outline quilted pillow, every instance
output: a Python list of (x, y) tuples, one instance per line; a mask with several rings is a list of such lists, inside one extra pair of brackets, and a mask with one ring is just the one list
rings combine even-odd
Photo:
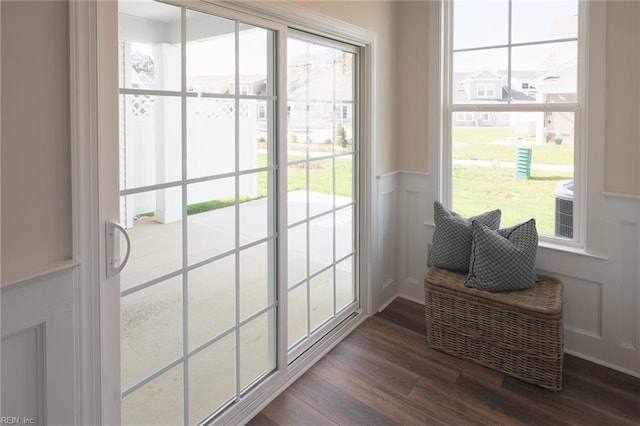
[(473, 221), (473, 238), (468, 277), (465, 286), (493, 292), (501, 292), (528, 289), (534, 285), (537, 278), (534, 266), (536, 258), (538, 242), (538, 234), (536, 229), (535, 218), (521, 224), (506, 229), (493, 230), (477, 221)]
[(472, 238), (472, 220), (485, 225), (490, 229), (499, 229), (501, 214), (499, 209), (483, 213), (470, 218), (466, 218), (445, 208), (442, 204), (436, 201), (434, 205), (434, 219), (435, 227), (432, 244), (427, 263), (429, 267), (434, 266), (464, 273), (468, 272), (471, 252)]

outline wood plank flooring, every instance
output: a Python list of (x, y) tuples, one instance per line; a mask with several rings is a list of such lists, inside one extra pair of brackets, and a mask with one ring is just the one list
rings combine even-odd
[(425, 343), (424, 306), (399, 298), (381, 313), (371, 317), (254, 418), (248, 425), (385, 425), (389, 424), (506, 425), (640, 425), (640, 379), (567, 355), (564, 360), (563, 390), (556, 393), (522, 382), (494, 371), (431, 349)]

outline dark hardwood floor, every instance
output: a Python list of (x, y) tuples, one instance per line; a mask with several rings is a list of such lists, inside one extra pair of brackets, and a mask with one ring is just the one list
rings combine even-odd
[(425, 342), (424, 306), (398, 298), (385, 310), (366, 321), (252, 420), (249, 425), (333, 425), (437, 424), (458, 425), (474, 424), (483, 425), (492, 424), (515, 425), (519, 424), (630, 425), (640, 425), (640, 379), (567, 355), (564, 359), (563, 390), (556, 393), (528, 384), (475, 364), (430, 349)]

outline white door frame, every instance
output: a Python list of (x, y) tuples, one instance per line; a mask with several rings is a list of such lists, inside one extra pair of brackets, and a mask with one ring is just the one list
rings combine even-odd
[[(104, 61), (117, 56), (117, 28), (111, 28), (108, 23), (117, 22), (117, 1), (80, 0), (70, 2), (70, 27), (72, 99), (72, 126), (73, 235), (79, 267), (79, 278), (77, 303), (76, 372), (76, 424), (120, 425), (120, 326), (102, 321), (105, 310), (120, 305), (119, 291), (104, 291), (118, 287), (117, 279), (106, 280), (104, 223), (119, 220), (118, 212), (106, 210), (100, 200), (108, 200), (107, 204), (117, 207), (119, 196), (118, 182), (106, 182), (99, 177), (111, 167), (118, 167), (118, 126), (118, 94), (118, 75), (112, 71), (118, 67)], [(375, 62), (376, 40), (375, 34), (329, 18), (287, 2), (281, 5), (245, 4), (242, 11), (255, 13), (281, 23), (285, 16), (299, 28), (313, 31), (320, 35), (342, 34), (341, 40), (363, 45), (361, 90), (366, 94), (363, 98), (360, 128), (362, 165), (361, 182), (362, 206), (359, 218), (363, 227), (360, 244), (362, 290), (360, 298), (364, 314), (373, 312), (379, 304), (370, 288), (377, 277), (371, 259), (376, 258), (380, 243), (377, 228), (375, 170), (372, 154), (375, 150), (376, 128), (373, 118), (376, 109), (375, 94)], [(287, 376), (267, 387), (258, 401), (245, 405), (237, 412), (224, 418), (238, 420), (258, 411), (341, 339), (336, 334), (327, 344), (309, 354), (306, 365), (291, 365)], [(351, 324), (342, 330), (347, 333), (358, 324)], [(104, 357), (105, 353), (114, 353), (113, 357)]]
[[(117, 119), (117, 75), (107, 72), (111, 65), (104, 63), (105, 58), (118, 56), (103, 53), (117, 48), (117, 35), (105, 23), (117, 13), (117, 2), (89, 1), (70, 1), (70, 44), (71, 104), (73, 207), (73, 234), (75, 256), (79, 263), (76, 311), (77, 336), (76, 369), (76, 423), (114, 425), (120, 424), (120, 409), (119, 324), (110, 324), (102, 320), (103, 306), (119, 302), (119, 291), (104, 292), (105, 286), (118, 286), (117, 280), (106, 280), (105, 253), (105, 236), (100, 225), (117, 218), (113, 213), (105, 211), (99, 200), (108, 197), (118, 197), (117, 181), (108, 186), (99, 177), (104, 167), (117, 165), (117, 148), (118, 128), (105, 125)], [(104, 357), (105, 347), (116, 356)], [(106, 151), (109, 146), (114, 147), (113, 152)]]

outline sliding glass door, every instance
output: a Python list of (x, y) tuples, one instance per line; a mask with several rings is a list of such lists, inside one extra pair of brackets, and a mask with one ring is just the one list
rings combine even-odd
[(287, 79), (288, 83), (287, 125), (288, 263), (288, 344), (290, 361), (300, 354), (358, 307), (357, 268), (358, 263), (357, 238), (358, 223), (357, 170), (358, 141), (357, 126), (357, 50), (352, 46), (300, 33), (292, 33), (288, 39)]
[(124, 424), (189, 424), (198, 422), (238, 400), (252, 385), (276, 369), (276, 335), (275, 126), (274, 34), (272, 30), (186, 8), (151, 2), (121, 2), (119, 13), (120, 43), (120, 123), (121, 219), (131, 239), (131, 257), (121, 276), (122, 418)]
[[(348, 45), (297, 34), (285, 27), (201, 3), (163, 3), (152, 1), (120, 1), (118, 13), (119, 39), (119, 133), (120, 222), (127, 232), (132, 253), (120, 276), (121, 398), (123, 424), (197, 424), (250, 397), (252, 389), (279, 373), (285, 374), (289, 364), (358, 308), (358, 156), (357, 49)], [(287, 55), (277, 49), (285, 36)]]

